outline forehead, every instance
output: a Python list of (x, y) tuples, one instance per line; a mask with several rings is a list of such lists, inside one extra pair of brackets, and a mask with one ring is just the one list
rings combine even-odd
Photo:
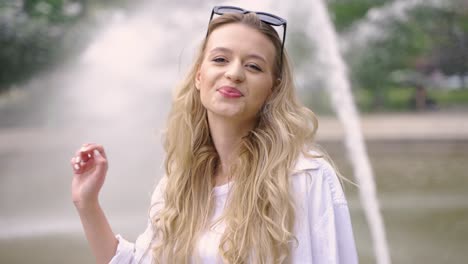
[(258, 30), (239, 23), (233, 23), (225, 25), (216, 28), (210, 35), (206, 47), (206, 51), (209, 52), (214, 49), (221, 47), (229, 49), (237, 53), (255, 53), (264, 57), (269, 62), (273, 63), (275, 55), (275, 48), (270, 39)]

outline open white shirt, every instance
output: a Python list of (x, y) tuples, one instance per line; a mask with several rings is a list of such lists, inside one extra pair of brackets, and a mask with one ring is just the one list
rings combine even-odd
[[(294, 230), (294, 234), (299, 242), (297, 246), (292, 248), (291, 255), (293, 264), (303, 263), (316, 264), (353, 264), (358, 262), (350, 217), (346, 199), (334, 169), (322, 158), (311, 158), (301, 155), (291, 176), (291, 186), (297, 209)], [(109, 264), (152, 264), (152, 254), (150, 246), (153, 236), (152, 227), (149, 223), (147, 228), (137, 239), (136, 243), (130, 243), (117, 234), (119, 242), (115, 255)], [(223, 263), (218, 253), (218, 245), (225, 226), (221, 224), (204, 232), (199, 239), (196, 249), (199, 256), (204, 264), (214, 264)], [(222, 214), (230, 187), (230, 183), (214, 188), (215, 204), (215, 211), (211, 220), (216, 219)], [(163, 192), (167, 180), (164, 176), (153, 193), (152, 204), (157, 204), (152, 209), (152, 214), (164, 207)]]

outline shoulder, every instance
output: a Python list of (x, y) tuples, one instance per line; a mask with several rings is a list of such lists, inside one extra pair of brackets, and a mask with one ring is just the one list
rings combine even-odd
[[(327, 159), (322, 157), (316, 151), (305, 155), (300, 155), (294, 168), (291, 179), (293, 189), (292, 194), (295, 200), (296, 218), (296, 233), (299, 243), (299, 251), (308, 253), (311, 259), (316, 260), (321, 263), (358, 263), (350, 216), (346, 200), (341, 186), (340, 181), (334, 168)], [(302, 255), (297, 259), (304, 259)]]
[(164, 195), (167, 183), (168, 180), (166, 175), (164, 175), (159, 181), (154, 189), (153, 193), (152, 194), (150, 212), (150, 216), (153, 216), (164, 207), (165, 202), (165, 198)]
[(296, 189), (295, 192), (306, 194), (309, 199), (313, 197), (322, 201), (322, 202), (327, 201), (335, 205), (340, 204), (346, 204), (345, 196), (339, 179), (335, 169), (319, 152), (314, 151), (310, 151), (304, 154), (300, 154), (292, 171), (291, 179), (292, 183), (292, 187)]
[(165, 175), (161, 177), (161, 178), (154, 189), (152, 196), (152, 200), (151, 198), (152, 203), (158, 202), (159, 201), (163, 198), (167, 183), (167, 179), (168, 180), (166, 175)]

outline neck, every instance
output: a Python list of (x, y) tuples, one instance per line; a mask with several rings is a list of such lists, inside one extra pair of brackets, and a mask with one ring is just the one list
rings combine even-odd
[(230, 175), (230, 169), (237, 154), (242, 137), (246, 136), (251, 129), (253, 129), (253, 122), (248, 122), (248, 124), (244, 121), (238, 121), (228, 118), (208, 113), (208, 120), (210, 128), (210, 131), (214, 146), (220, 158), (220, 163), (214, 175), (215, 184), (220, 185), (226, 183), (232, 175)]

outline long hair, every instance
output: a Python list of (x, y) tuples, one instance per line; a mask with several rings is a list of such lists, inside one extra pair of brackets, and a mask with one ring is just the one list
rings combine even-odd
[(239, 23), (255, 29), (270, 39), (277, 51), (273, 71), (276, 82), (271, 94), (258, 114), (257, 125), (243, 138), (230, 175), (235, 175), (224, 212), (219, 221), (224, 221), (226, 227), (219, 244), (219, 253), (225, 263), (288, 263), (291, 247), (297, 240), (294, 236), (293, 231), (295, 216), (294, 203), (290, 190), (289, 178), (297, 157), (311, 147), (317, 127), (317, 119), (311, 111), (300, 104), (296, 96), (290, 66), (286, 53), (280, 58), (281, 40), (274, 28), (260, 21), (254, 13), (244, 14), (225, 14), (211, 21), (208, 30), (208, 34), (191, 69), (176, 91), (168, 121), (164, 144), (166, 153), (165, 168), (168, 179), (164, 195), (165, 205), (152, 219), (156, 240), (153, 250), (153, 256), (156, 263), (189, 263), (192, 258), (199, 234), (213, 225), (210, 221), (214, 206), (214, 201), (211, 194), (213, 189), (213, 176), (220, 161), (211, 138), (206, 110), (201, 103), (199, 93), (195, 86), (196, 74), (202, 63), (208, 38), (213, 31), (224, 24)]

